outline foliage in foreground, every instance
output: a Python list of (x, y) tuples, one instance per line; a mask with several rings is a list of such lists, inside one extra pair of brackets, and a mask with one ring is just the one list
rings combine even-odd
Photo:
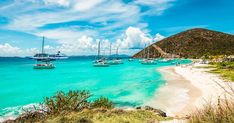
[(70, 91), (67, 93), (61, 92), (63, 91), (57, 92), (58, 93), (54, 96), (50, 97), (46, 97), (44, 103), (47, 108), (47, 112), (50, 114), (57, 114), (65, 112), (78, 111), (80, 111), (84, 109), (98, 108), (102, 108), (111, 109), (114, 107), (112, 102), (107, 98), (103, 97), (101, 97), (97, 99), (92, 102), (89, 102), (88, 99), (89, 98), (92, 96), (89, 91), (82, 90), (84, 91)]
[(89, 91), (69, 91), (67, 94), (61, 91), (56, 93), (55, 95), (50, 97), (46, 97), (44, 103), (44, 108), (34, 111), (30, 111), (23, 114), (14, 120), (5, 121), (8, 123), (16, 123), (20, 122), (29, 123), (35, 122), (44, 123), (48, 122), (49, 123), (62, 123), (66, 122), (73, 123), (117, 123), (124, 122), (133, 123), (152, 122), (156, 122), (156, 121), (169, 119), (163, 111), (156, 109), (150, 107), (140, 108), (136, 110), (128, 111), (120, 109), (115, 109), (113, 104), (108, 98), (102, 97), (96, 99), (92, 101), (87, 100), (92, 96)]
[(191, 117), (189, 120), (190, 123), (234, 123), (234, 91), (233, 84), (228, 83), (224, 86), (217, 83), (220, 87), (224, 89), (225, 94), (223, 98), (219, 97), (217, 102), (216, 104), (212, 103), (206, 105), (201, 109), (199, 109), (192, 114), (191, 113)]
[(233, 100), (232, 102), (227, 100), (221, 101), (220, 102), (220, 98), (217, 105), (214, 105), (208, 104), (202, 109), (198, 110), (192, 114), (190, 119), (189, 122), (192, 123), (234, 123), (234, 104)]

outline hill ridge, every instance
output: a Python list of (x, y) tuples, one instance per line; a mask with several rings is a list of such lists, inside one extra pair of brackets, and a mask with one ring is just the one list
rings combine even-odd
[[(162, 51), (167, 53), (170, 54), (174, 54), (174, 56), (178, 56), (188, 58), (199, 58), (205, 55), (234, 55), (234, 35), (212, 30), (201, 28), (193, 28), (195, 29), (186, 30), (166, 38), (151, 45), (147, 47), (150, 51), (150, 57), (152, 58), (159, 57), (163, 57), (163, 55), (154, 47), (155, 45), (159, 47), (163, 50)], [(145, 55), (143, 55), (143, 49), (139, 52), (132, 56), (136, 58), (140, 58)]]

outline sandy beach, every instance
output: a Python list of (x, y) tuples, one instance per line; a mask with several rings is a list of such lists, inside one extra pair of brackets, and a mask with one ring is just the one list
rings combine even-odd
[(230, 86), (234, 87), (234, 84), (226, 81), (221, 78), (216, 74), (208, 73), (208, 68), (200, 68), (201, 66), (205, 66), (207, 65), (197, 63), (193, 65), (182, 66), (178, 66), (166, 67), (158, 69), (162, 74), (164, 78), (167, 82), (155, 93), (155, 97), (146, 104), (163, 110), (170, 116), (177, 117), (185, 117), (198, 108), (202, 108), (204, 104), (208, 103), (217, 103), (218, 98), (225, 98), (225, 96), (228, 96), (223, 87), (227, 89), (225, 90), (230, 92), (229, 87)]

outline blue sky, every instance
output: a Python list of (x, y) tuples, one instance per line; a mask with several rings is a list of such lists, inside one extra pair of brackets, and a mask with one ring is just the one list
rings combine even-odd
[(47, 52), (54, 53), (59, 50), (69, 55), (90, 55), (96, 53), (97, 45), (98, 40), (102, 42), (102, 53), (108, 50), (108, 48), (111, 42), (113, 48), (119, 47), (121, 54), (133, 54), (140, 50), (144, 46), (182, 31), (193, 28), (206, 28), (232, 34), (234, 33), (234, 6), (234, 0), (0, 0), (0, 56), (28, 56), (33, 54), (39, 52), (42, 38), (42, 36), (46, 36), (46, 44), (45, 48)]

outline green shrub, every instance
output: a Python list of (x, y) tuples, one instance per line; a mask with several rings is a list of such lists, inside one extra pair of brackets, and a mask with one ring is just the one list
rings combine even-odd
[(101, 97), (97, 99), (91, 104), (92, 109), (93, 108), (101, 108), (112, 109), (114, 107), (112, 102), (107, 98), (103, 97)]
[(102, 97), (101, 97), (97, 99), (92, 102), (89, 102), (88, 99), (89, 98), (92, 96), (89, 91), (82, 90), (84, 91), (70, 91), (67, 93), (65, 93), (61, 91), (56, 93), (55, 96), (47, 97), (45, 98), (44, 103), (47, 109), (48, 114), (57, 114), (69, 112), (74, 111), (80, 111), (84, 109), (95, 108), (99, 108), (112, 109), (114, 106), (112, 102), (108, 98)]
[(45, 99), (44, 103), (47, 108), (48, 112), (54, 114), (63, 113), (61, 112), (68, 111), (78, 111), (89, 107), (89, 102), (87, 100), (91, 95), (88, 91), (82, 90), (84, 91), (70, 91), (67, 93), (61, 92), (63, 91), (57, 92), (55, 96), (47, 97)]

